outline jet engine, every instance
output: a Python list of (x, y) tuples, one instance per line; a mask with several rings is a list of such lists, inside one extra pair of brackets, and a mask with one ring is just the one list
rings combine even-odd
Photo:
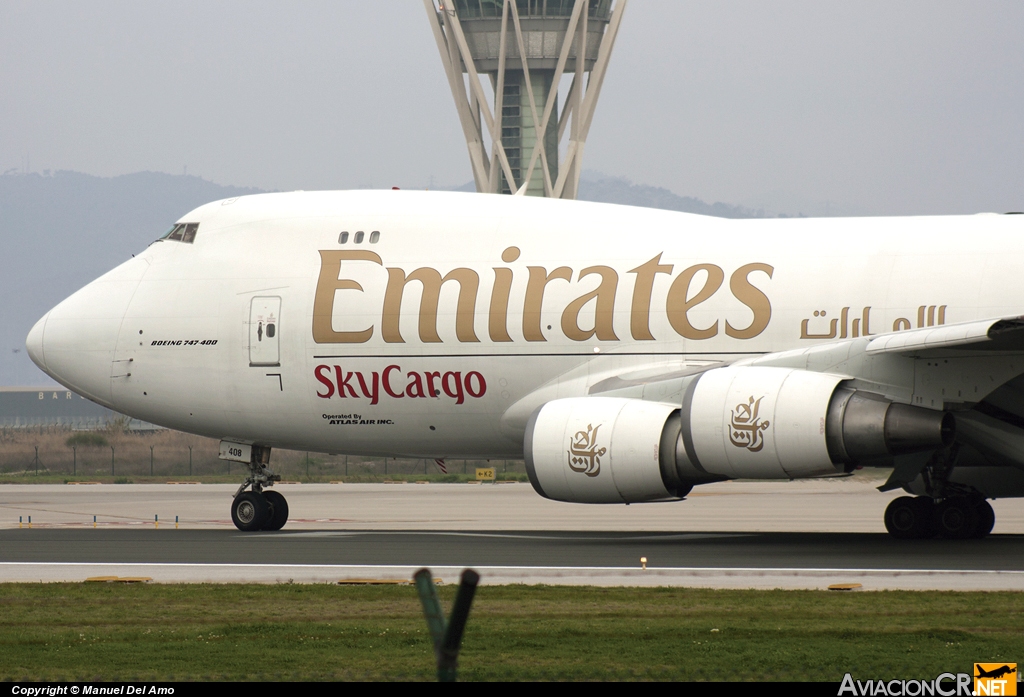
[(953, 442), (955, 425), (952, 414), (891, 402), (880, 396), (842, 386), (845, 377), (803, 370), (758, 366), (717, 368), (694, 376), (686, 387), (681, 405), (613, 397), (589, 397), (552, 400), (535, 411), (527, 425), (524, 452), (530, 480), (538, 494), (555, 500), (592, 503), (629, 503), (683, 498), (695, 484), (739, 478), (760, 479), (792, 479), (835, 474), (859, 462), (900, 454), (946, 447)]

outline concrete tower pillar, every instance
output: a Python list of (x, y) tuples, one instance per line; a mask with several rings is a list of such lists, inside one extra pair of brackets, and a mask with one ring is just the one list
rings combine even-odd
[[(512, 193), (570, 199), (576, 198), (584, 146), (626, 2), (607, 0), (438, 0), (424, 0), (467, 141), (477, 192)], [(564, 76), (573, 76), (560, 115), (558, 88)], [(566, 142), (564, 158), (559, 162), (562, 142)], [(488, 95), (493, 95), (493, 110)]]

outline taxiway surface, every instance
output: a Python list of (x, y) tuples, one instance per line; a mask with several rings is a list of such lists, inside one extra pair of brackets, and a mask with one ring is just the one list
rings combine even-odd
[(234, 529), (227, 514), (234, 487), (223, 485), (8, 486), (0, 488), (0, 580), (74, 581), (97, 575), (145, 575), (157, 581), (324, 582), (355, 578), (407, 578), (421, 565), (453, 578), (468, 565), (483, 571), (487, 582), (818, 588), (834, 583), (855, 582), (866, 588), (1024, 589), (1024, 508), (1017, 500), (996, 501), (996, 534), (979, 541), (899, 541), (887, 537), (880, 517), (892, 495), (875, 491), (878, 482), (853, 479), (769, 484), (737, 482), (708, 485), (680, 503), (625, 506), (587, 506), (550, 502), (536, 495), (528, 484), (476, 485), (459, 484), (287, 485), (280, 487), (293, 512), (287, 528), (277, 533), (242, 534)]

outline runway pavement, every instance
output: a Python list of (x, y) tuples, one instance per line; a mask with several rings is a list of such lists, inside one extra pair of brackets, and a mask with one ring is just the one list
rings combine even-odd
[(835, 583), (861, 583), (864, 588), (1024, 590), (1024, 505), (1018, 500), (996, 501), (996, 534), (979, 541), (898, 541), (886, 536), (880, 516), (893, 494), (877, 493), (876, 482), (856, 479), (773, 483), (729, 482), (702, 487), (684, 502), (626, 506), (588, 506), (550, 502), (536, 495), (528, 484), (284, 485), (279, 489), (288, 499), (293, 518), (280, 533), (243, 534), (234, 529), (227, 514), (234, 487), (222, 485), (3, 486), (0, 491), (0, 580), (79, 581), (94, 575), (147, 576), (162, 582), (333, 582), (347, 577), (408, 579), (416, 568), (427, 566), (451, 582), (469, 565), (483, 572), (485, 582), (786, 588), (822, 588)]

